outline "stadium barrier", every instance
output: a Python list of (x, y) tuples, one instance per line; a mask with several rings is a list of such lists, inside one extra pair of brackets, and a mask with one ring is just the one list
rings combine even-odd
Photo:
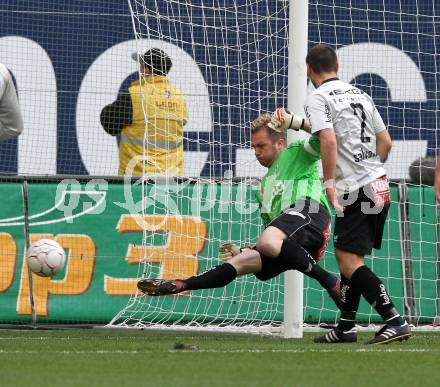
[[(257, 185), (238, 179), (234, 184), (197, 179), (175, 186), (180, 192), (173, 191), (173, 184), (150, 183), (142, 199), (141, 185), (122, 184), (123, 179), (83, 178), (65, 178), (60, 184), (45, 177), (39, 181), (36, 177), (29, 181), (30, 232), (32, 241), (42, 238), (54, 238), (69, 252), (65, 270), (52, 279), (33, 276), (35, 306), (38, 323), (107, 323), (124, 308), (130, 298), (136, 291), (136, 279), (142, 275), (142, 262), (146, 260), (155, 275), (168, 279), (193, 275), (222, 262), (216, 257), (220, 240), (245, 244), (233, 236), (246, 235), (246, 242), (255, 241), (259, 230), (259, 211), (253, 199)], [(386, 284), (398, 307), (414, 323), (430, 323), (438, 316), (439, 254), (437, 213), (432, 210), (435, 200), (432, 187), (414, 186), (401, 183), (392, 183), (393, 202), (381, 250), (367, 260)], [(18, 180), (0, 184), (0, 195), (8, 200), (0, 215), (0, 323), (30, 323), (29, 285), (24, 257), (23, 205), (21, 197), (22, 181)], [(241, 312), (233, 308), (250, 309), (254, 307), (252, 296), (254, 279), (226, 288), (226, 293), (237, 292), (249, 296), (236, 307), (233, 297), (216, 297), (216, 289), (209, 300), (199, 299), (195, 305), (181, 302), (191, 294), (165, 298), (161, 306), (161, 311), (152, 319), (160, 319), (171, 310), (176, 319), (197, 320), (197, 315), (202, 309), (205, 321), (207, 316)], [(324, 297), (319, 285), (305, 279), (304, 310), (305, 322), (312, 323), (335, 320), (337, 312), (330, 299)], [(260, 296), (260, 301), (273, 306), (252, 317), (283, 321), (282, 280), (274, 284), (281, 295), (275, 300), (273, 291)], [(338, 272), (331, 242), (322, 263), (329, 271)], [(358, 316), (371, 322), (371, 307), (363, 302)], [(142, 247), (142, 226), (147, 228), (146, 251)], [(140, 221), (141, 206), (145, 209), (146, 217)], [(155, 231), (149, 239), (148, 230)]]

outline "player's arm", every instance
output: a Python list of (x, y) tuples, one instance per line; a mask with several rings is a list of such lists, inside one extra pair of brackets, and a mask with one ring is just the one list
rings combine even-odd
[[(228, 243), (222, 244), (219, 248), (219, 258), (224, 262), (228, 261), (245, 250), (249, 249), (253, 249), (254, 246), (249, 246), (241, 247), (234, 243)], [(262, 201), (259, 195), (260, 188), (259, 190), (255, 192), (255, 198), (259, 206), (260, 213), (263, 224), (266, 227), (269, 222), (270, 224), (270, 219), (269, 215), (262, 210)]]
[(392, 147), (392, 141), (390, 136), (387, 130), (385, 129), (380, 132), (376, 134), (376, 152), (382, 162), (384, 162), (386, 159)]
[(332, 206), (338, 211), (344, 210), (337, 202), (336, 191), (334, 181), (336, 173), (337, 149), (336, 135), (333, 129), (333, 123), (330, 109), (324, 97), (318, 94), (312, 94), (305, 100), (305, 110), (309, 119), (309, 125), (311, 133), (319, 137), (320, 143), (320, 150), (323, 172), (324, 185), (327, 197)]
[(19, 104), (16, 90), (13, 83), (12, 78), (6, 69), (6, 74), (0, 74), (0, 81), (1, 109), (4, 113), (0, 121), (0, 141), (16, 138), (22, 133), (24, 125), (23, 124), (23, 119), (21, 109)]
[(382, 162), (386, 162), (385, 161), (392, 147), (392, 141), (388, 131), (387, 130), (385, 125), (379, 112), (374, 104), (373, 100), (370, 98), (371, 103), (373, 107), (372, 119), (371, 124), (376, 136), (376, 153), (379, 157)]
[(230, 259), (247, 250), (253, 250), (255, 246), (249, 245), (251, 246), (247, 246), (241, 247), (234, 243), (225, 243), (227, 244), (222, 244), (219, 248), (219, 257), (222, 261), (226, 262), (230, 260)]
[(311, 126), (309, 120), (306, 118), (304, 118), (304, 121), (303, 128), (301, 128), (301, 129), (310, 134), (311, 134)]
[(272, 115), (271, 123), (269, 125), (270, 128), (276, 131), (281, 132), (286, 132), (289, 128), (297, 131), (301, 129), (309, 133), (311, 132), (311, 128), (310, 123), (308, 119), (295, 114), (286, 109), (282, 107), (278, 107)]
[(321, 159), (320, 148), (320, 141), (318, 136), (314, 135), (312, 135), (303, 140), (302, 139), (303, 143), (304, 150), (309, 156), (313, 162), (317, 161), (317, 160)]
[(327, 197), (330, 202), (336, 210), (341, 211), (344, 209), (337, 203), (336, 191), (334, 182), (336, 171), (337, 149), (337, 144), (334, 130), (330, 128), (326, 128), (319, 131), (318, 134), (320, 141), (321, 156), (323, 172), (324, 185)]
[(440, 201), (440, 152), (437, 157), (436, 163), (435, 176), (435, 187), (437, 200)]
[[(219, 248), (219, 257), (222, 261), (226, 262), (228, 261), (242, 252), (249, 249), (252, 249), (256, 246), (247, 246), (241, 247), (234, 243), (224, 243)], [(256, 199), (259, 205), (261, 218), (265, 228), (267, 224), (270, 223), (270, 218), (268, 214), (261, 212), (262, 203), (258, 195), (258, 192), (256, 192)]]
[(269, 213), (268, 214), (269, 209), (264, 206), (263, 207), (263, 203), (264, 197), (260, 196), (262, 191), (262, 186), (264, 186), (265, 182), (265, 178), (263, 178), (260, 182), (258, 190), (256, 190), (255, 195), (254, 197), (258, 205), (259, 210), (263, 228), (266, 228), (267, 226), (271, 221), (271, 219)]
[(118, 96), (116, 101), (104, 107), (101, 112), (100, 118), (101, 124), (106, 132), (113, 136), (119, 135), (123, 128), (128, 125), (132, 124), (132, 117), (133, 111), (131, 99), (129, 92), (121, 92)]

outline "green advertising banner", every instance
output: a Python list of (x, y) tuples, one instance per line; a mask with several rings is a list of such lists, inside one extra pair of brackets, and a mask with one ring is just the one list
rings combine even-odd
[[(81, 184), (74, 180), (65, 180), (62, 184), (48, 183), (29, 183), (30, 234), (33, 241), (44, 238), (55, 238), (66, 250), (67, 256), (66, 269), (51, 279), (33, 276), (36, 309), (39, 322), (84, 323), (95, 322), (106, 323), (122, 309), (135, 290), (136, 279), (139, 275), (139, 261), (143, 258), (142, 237), (142, 228), (151, 226), (146, 242), (147, 246), (161, 250), (165, 244), (175, 244), (171, 260), (159, 257), (162, 263), (152, 261), (150, 274), (157, 277), (160, 273), (165, 278), (195, 274), (206, 269), (206, 262), (217, 258), (219, 240), (234, 240), (233, 236), (242, 238), (236, 242), (250, 244), (258, 234), (259, 220), (258, 209), (251, 196), (255, 193), (245, 185), (207, 184), (170, 185), (147, 184), (143, 200), (141, 194), (143, 188), (139, 185), (109, 184), (101, 179)], [(26, 267), (23, 267), (24, 257), (23, 205), (20, 183), (5, 183), (0, 185), (1, 196), (7, 199), (8, 205), (1, 208), (0, 216), (0, 322), (24, 322), (30, 320), (29, 290)], [(139, 221), (143, 207), (147, 214), (155, 214), (148, 226)]]
[[(39, 323), (107, 323), (123, 308), (136, 290), (136, 279), (142, 276), (145, 266), (138, 264), (147, 256), (148, 275), (168, 279), (194, 275), (221, 263), (217, 256), (218, 244), (230, 241), (244, 246), (254, 243), (259, 233), (259, 213), (254, 198), (256, 186), (243, 184), (195, 183), (169, 185), (151, 184), (144, 186), (93, 180), (87, 183), (80, 183), (74, 180), (64, 180), (62, 184), (48, 183), (29, 183), (30, 234), (33, 241), (44, 238), (54, 238), (65, 248), (68, 259), (64, 270), (51, 279), (33, 276), (36, 311)], [(20, 183), (2, 183), (0, 192), (6, 203), (0, 210), (0, 323), (24, 323), (30, 321), (29, 287), (24, 256), (23, 202)], [(228, 314), (281, 321), (283, 316), (283, 281), (279, 278), (260, 285), (254, 277), (246, 281), (239, 280), (222, 290), (204, 291), (210, 298), (202, 297), (195, 302), (187, 302), (189, 295), (178, 296), (180, 301), (168, 299), (161, 304), (162, 312), (180, 319), (184, 310), (186, 320), (202, 318), (206, 321), (212, 315), (227, 318)], [(436, 279), (436, 220), (433, 214), (420, 211), (421, 188), (410, 186), (410, 204), (415, 302), (419, 316), (428, 321), (437, 315)], [(382, 249), (366, 260), (385, 282), (398, 308), (403, 311), (404, 306), (400, 223), (397, 202), (397, 188), (392, 187), (393, 203), (385, 232)], [(337, 315), (336, 307), (315, 281), (306, 279), (304, 297), (306, 321), (334, 321)], [(330, 271), (338, 272), (331, 242), (321, 264)], [(362, 320), (370, 321), (373, 313), (369, 305), (363, 303), (358, 316)], [(432, 203), (434, 191), (428, 189), (422, 194), (427, 203)], [(151, 320), (159, 320), (162, 314), (150, 315)], [(237, 305), (234, 297), (239, 295), (241, 302)], [(258, 311), (257, 302), (266, 306)], [(144, 242), (142, 229), (147, 229)], [(143, 207), (147, 216), (141, 217)]]

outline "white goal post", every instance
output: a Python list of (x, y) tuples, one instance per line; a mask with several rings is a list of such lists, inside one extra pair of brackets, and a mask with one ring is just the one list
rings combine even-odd
[[(293, 112), (303, 112), (303, 103), (307, 94), (307, 79), (305, 61), (307, 53), (308, 31), (308, 1), (300, 1), (290, 0), (289, 9), (288, 70), (288, 108)], [(289, 271), (284, 274), (285, 281), (284, 288), (284, 314), (283, 337), (288, 338), (294, 337), (300, 339), (303, 335), (303, 291), (304, 283), (303, 274), (297, 271)], [(289, 132), (288, 142), (290, 142), (302, 134)]]

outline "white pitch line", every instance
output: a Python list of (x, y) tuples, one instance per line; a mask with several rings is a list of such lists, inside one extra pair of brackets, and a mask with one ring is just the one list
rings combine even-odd
[[(378, 349), (355, 349), (351, 350), (324, 349), (320, 350), (316, 349), (276, 349), (228, 350), (196, 350), (174, 350), (161, 351), (153, 350), (149, 351), (129, 350), (51, 350), (50, 353), (71, 355), (84, 354), (132, 354), (155, 353), (157, 354), (162, 352), (175, 353), (306, 353), (310, 352), (317, 353), (373, 353), (377, 352), (386, 353), (429, 353), (440, 352), (440, 349), (382, 349), (376, 348)], [(41, 354), (41, 350), (0, 350), (0, 354)]]
[(321, 349), (269, 349), (233, 350), (196, 350), (198, 349), (190, 350), (169, 350), (169, 352), (183, 352), (206, 353), (305, 353), (309, 352), (318, 353), (370, 353), (378, 352), (391, 353), (395, 352), (398, 353), (407, 352), (411, 353), (430, 352), (440, 352), (440, 349), (388, 349), (376, 348), (366, 349), (362, 348), (362, 349)]
[[(88, 340), (83, 337), (64, 337), (42, 336), (33, 336), (29, 337), (19, 336), (15, 336), (1, 337), (0, 335), (0, 340), (20, 340), (24, 341), (31, 340), (63, 340), (67, 341), (72, 340)], [(115, 338), (116, 337), (112, 337), (108, 336), (110, 337), (101, 337), (98, 339), (107, 341), (110, 340), (120, 341), (123, 340), (139, 340), (141, 336), (123, 336)], [(196, 337), (193, 338), (196, 339)]]
[(65, 341), (72, 340), (80, 340), (84, 338), (76, 337), (56, 337), (46, 336), (32, 337), (14, 336), (16, 337), (11, 336), (13, 337), (0, 337), (0, 340), (24, 340), (22, 341), (31, 340), (67, 340)]
[[(143, 353), (142, 351), (132, 350), (134, 351), (120, 350), (76, 350), (78, 351), (72, 350), (50, 350), (50, 354), (74, 354), (72, 355), (81, 354), (139, 354)], [(42, 350), (0, 350), (0, 355), (3, 354), (42, 354)], [(150, 352), (155, 352), (154, 350)]]

